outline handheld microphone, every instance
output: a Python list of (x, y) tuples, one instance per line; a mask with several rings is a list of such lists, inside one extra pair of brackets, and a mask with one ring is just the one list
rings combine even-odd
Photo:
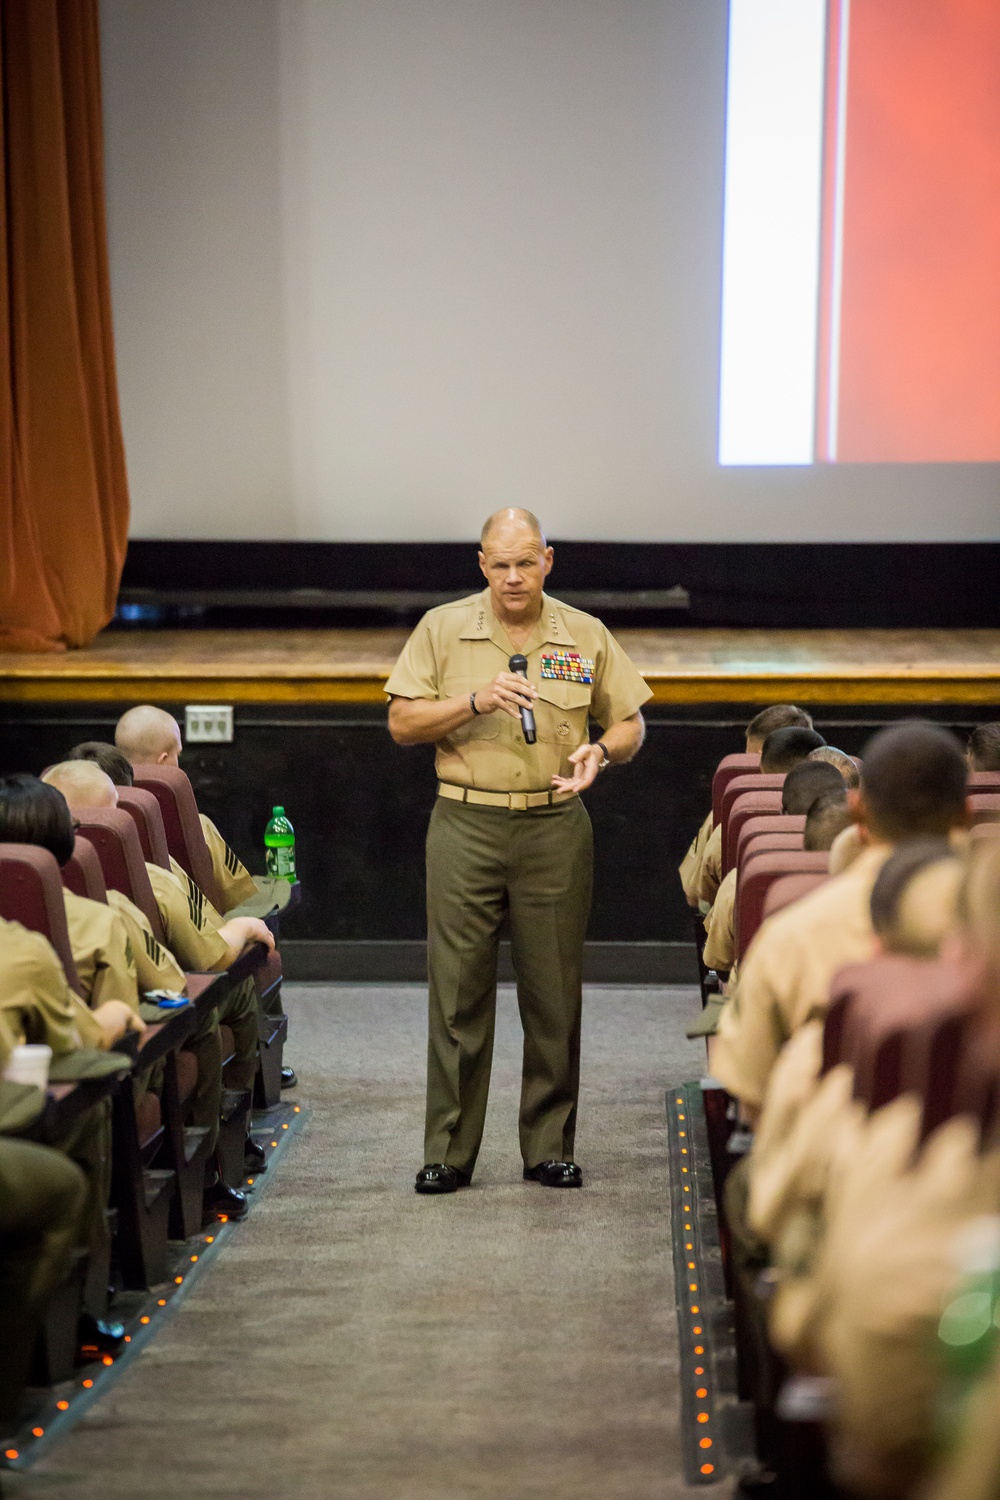
[[(525, 743), (530, 744), (536, 743), (536, 729), (533, 708), (521, 705), (520, 710), (521, 725)], [(508, 665), (510, 671), (527, 681), (527, 671), (528, 663), (526, 657), (520, 654), (515, 654), (510, 657)]]

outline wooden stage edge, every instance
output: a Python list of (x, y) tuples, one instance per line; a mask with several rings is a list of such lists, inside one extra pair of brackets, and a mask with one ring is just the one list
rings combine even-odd
[[(683, 704), (788, 700), (829, 704), (1000, 704), (1000, 630), (936, 631), (782, 631), (691, 629), (683, 630), (621, 630), (616, 635), (653, 690), (653, 702)], [(399, 630), (171, 631), (107, 631), (85, 650), (48, 654), (0, 653), (0, 703), (61, 703), (210, 702), (270, 704), (384, 703), (384, 682), (407, 634)]]

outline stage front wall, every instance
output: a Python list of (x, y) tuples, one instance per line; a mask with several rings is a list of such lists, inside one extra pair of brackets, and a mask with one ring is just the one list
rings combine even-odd
[[(283, 926), (282, 940), (343, 943), (420, 942), (425, 936), (423, 844), (435, 789), (431, 750), (397, 748), (389, 738), (381, 706), (329, 705), (236, 706), (233, 744), (191, 747), (183, 757), (203, 810), (216, 820), (242, 858), (254, 872), (263, 869), (263, 830), (273, 804), (282, 803), (296, 828), (302, 905)], [(634, 765), (606, 773), (586, 798), (595, 827), (596, 875), (589, 939), (597, 944), (689, 944), (692, 921), (677, 884), (677, 864), (709, 805), (711, 772), (722, 755), (741, 748), (747, 709), (740, 704), (651, 706), (646, 745)], [(83, 738), (112, 739), (116, 705), (0, 703), (0, 771), (41, 770)], [(876, 727), (899, 717), (898, 707), (814, 707), (816, 724), (828, 741), (857, 754)], [(995, 707), (925, 707), (924, 714), (960, 729), (996, 715)], [(183, 720), (183, 704), (172, 707)]]

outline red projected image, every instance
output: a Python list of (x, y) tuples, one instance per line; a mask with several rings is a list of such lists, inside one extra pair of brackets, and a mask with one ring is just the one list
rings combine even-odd
[(979, 461), (1000, 459), (1000, 4), (995, 0), (850, 0), (849, 25), (844, 27), (840, 1), (829, 6), (816, 457), (830, 461)]
[(1000, 460), (1000, 0), (730, 0), (719, 454), (721, 464), (807, 464), (817, 462), (964, 462)]

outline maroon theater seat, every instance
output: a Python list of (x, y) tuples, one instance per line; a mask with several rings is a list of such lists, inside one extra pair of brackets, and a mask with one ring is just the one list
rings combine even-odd
[(150, 923), (154, 936), (162, 944), (165, 940), (160, 914), (151, 885), (135, 823), (128, 813), (120, 809), (90, 809), (80, 821), (80, 835), (94, 847), (107, 886), (119, 891), (143, 912)]
[(766, 901), (771, 888), (780, 880), (790, 877), (810, 877), (815, 884), (827, 877), (828, 855), (824, 853), (807, 853), (798, 849), (773, 852), (762, 852), (747, 860), (738, 883), (734, 917), (736, 954), (738, 961), (744, 957), (750, 944), (766, 915)]
[(177, 767), (139, 765), (134, 768), (134, 784), (141, 789), (153, 793), (159, 804), (170, 855), (178, 862), (217, 910), (222, 911), (224, 903), (216, 881), (210, 855), (199, 818), (196, 800), (188, 776)]
[(722, 797), (719, 820), (724, 830), (731, 809), (737, 797), (748, 791), (780, 790), (784, 782), (784, 774), (772, 775), (758, 772), (753, 774), (743, 773), (732, 778), (725, 787)]
[(741, 869), (751, 847), (758, 847), (758, 839), (774, 836), (785, 840), (797, 838), (798, 843), (773, 844), (759, 846), (774, 848), (801, 848), (805, 824), (805, 816), (778, 813), (761, 815), (747, 820), (740, 829), (737, 841), (736, 868)]
[(92, 844), (85, 838), (78, 835), (75, 840), (73, 855), (62, 868), (61, 877), (63, 886), (77, 895), (102, 903), (106, 902), (107, 896), (106, 885), (98, 856)]
[(828, 868), (828, 855), (820, 853), (808, 854), (803, 851), (800, 857), (805, 860), (827, 861), (821, 871), (818, 866), (808, 872), (792, 873), (781, 876), (768, 889), (764, 902), (763, 915), (764, 920), (797, 901), (825, 882), (829, 877)]
[(977, 1016), (971, 1018), (964, 1034), (962, 1050), (958, 1064), (952, 1101), (954, 1113), (970, 1115), (979, 1120), (983, 1149), (996, 1150), (1000, 1144), (1000, 1025)]
[(712, 788), (712, 803), (713, 825), (717, 825), (721, 821), (723, 795), (727, 786), (735, 777), (750, 774), (759, 770), (759, 754), (738, 753), (725, 756), (721, 761), (713, 777)]
[(724, 823), (722, 842), (722, 873), (724, 877), (735, 865), (740, 831), (751, 818), (781, 815), (781, 787), (769, 789), (762, 788), (744, 791), (737, 796), (729, 806)]
[(1000, 821), (1000, 792), (990, 792), (974, 791), (967, 796), (967, 804), (970, 820), (974, 824), (994, 822)]
[(159, 803), (153, 794), (140, 788), (119, 788), (118, 806), (131, 817), (136, 826), (145, 861), (170, 870), (170, 853)]
[(47, 938), (63, 966), (68, 984), (80, 994), (80, 984), (69, 940), (60, 870), (54, 856), (47, 850), (34, 845), (0, 843), (0, 916), (41, 934)]

